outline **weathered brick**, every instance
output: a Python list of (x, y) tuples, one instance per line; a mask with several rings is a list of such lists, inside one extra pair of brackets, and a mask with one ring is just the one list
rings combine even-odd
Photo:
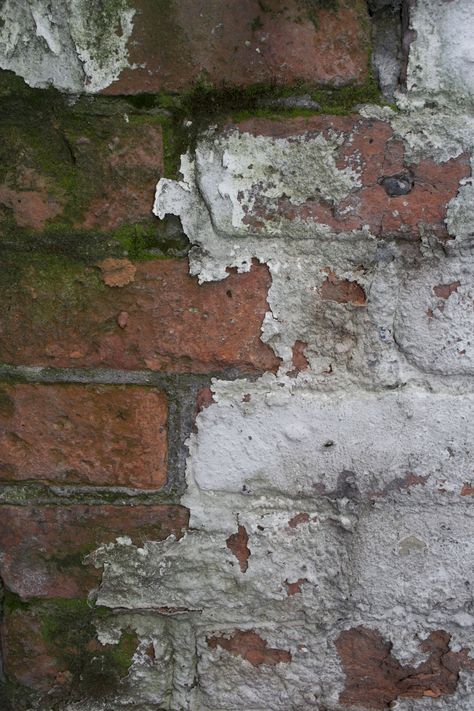
[(5, 384), (0, 387), (0, 478), (7, 481), (38, 480), (74, 484), (116, 485), (150, 489), (161, 487), (167, 480), (167, 400), (163, 393), (153, 389), (140, 387), (81, 385)]
[[(106, 154), (101, 161), (104, 178), (97, 186), (96, 193), (91, 196), (83, 215), (76, 223), (78, 227), (87, 229), (112, 230), (126, 224), (150, 220), (150, 212), (157, 180), (163, 173), (164, 167), (162, 130), (160, 125), (149, 121), (119, 127), (113, 132), (107, 145)], [(74, 141), (74, 151), (80, 156), (85, 155), (90, 165), (94, 160), (94, 150), (79, 137)]]
[(348, 706), (355, 705), (370, 709), (385, 709), (398, 698), (439, 698), (453, 693), (457, 688), (460, 669), (474, 669), (474, 662), (468, 657), (469, 650), (450, 651), (450, 635), (442, 630), (432, 631), (420, 645), (421, 651), (427, 655), (426, 660), (417, 665), (402, 665), (392, 653), (392, 644), (384, 640), (379, 631), (360, 626), (341, 633), (335, 642), (346, 676), (346, 684), (339, 701)]
[(242, 86), (271, 81), (281, 84), (293, 84), (299, 81), (337, 86), (365, 82), (368, 71), (369, 30), (366, 3), (361, 0), (342, 0), (328, 8), (308, 0), (270, 0), (264, 3), (253, 0), (209, 0), (204, 4), (195, 0), (174, 0), (164, 6), (154, 0), (134, 0), (135, 14), (133, 31), (128, 44), (129, 58), (132, 68), (123, 70), (118, 80), (104, 91), (113, 94), (185, 90), (199, 80), (216, 85), (237, 85)]
[[(117, 645), (101, 644), (97, 638), (94, 620), (99, 616), (85, 600), (71, 600), (57, 599), (29, 605), (19, 602), (12, 596), (7, 596), (4, 618), (1, 625), (4, 671), (9, 681), (22, 686), (24, 691), (47, 693), (54, 698), (65, 696), (70, 697), (87, 693), (89, 697), (103, 697), (116, 690), (120, 680), (126, 676), (139, 641), (135, 634), (127, 631), (123, 632)], [(104, 611), (100, 610), (100, 618), (104, 619)]]
[[(229, 132), (236, 128), (257, 138), (289, 139), (283, 164), (272, 166), (270, 185), (280, 182), (281, 195), (276, 197), (257, 169), (253, 185), (251, 173), (247, 183), (242, 186), (240, 174), (226, 176), (227, 182), (234, 186), (240, 208), (245, 214), (241, 224), (244, 231), (275, 234), (275, 225), (282, 221), (299, 222), (309, 230), (316, 224), (328, 225), (335, 233), (361, 229), (366, 225), (375, 236), (386, 237), (418, 238), (427, 231), (445, 239), (449, 237), (445, 223), (447, 204), (458, 192), (460, 180), (470, 174), (469, 160), (465, 153), (442, 164), (428, 159), (413, 163), (407, 159), (403, 142), (396, 137), (388, 123), (358, 116), (335, 116), (321, 115), (308, 118), (299, 117), (285, 120), (249, 119), (228, 128)], [(304, 166), (305, 176), (319, 170), (317, 163), (312, 166), (310, 149), (312, 142), (326, 139), (331, 146), (336, 170), (353, 170), (353, 186), (345, 197), (333, 200), (319, 194), (317, 188), (309, 184), (303, 188), (300, 171), (290, 172), (287, 162), (298, 158), (290, 153), (302, 141), (308, 144), (308, 163)], [(255, 140), (255, 155), (249, 147), (248, 162), (260, 164), (264, 161), (262, 144)], [(308, 189), (306, 200), (300, 194), (302, 189)], [(296, 193), (299, 199), (292, 200), (291, 196)], [(281, 227), (281, 236), (287, 232)]]
[(260, 340), (261, 324), (268, 307), (266, 299), (271, 280), (266, 266), (254, 265), (248, 273), (240, 274), (232, 273), (223, 281), (199, 286), (197, 279), (189, 276), (187, 261), (158, 260), (137, 263), (134, 280), (120, 287), (106, 286), (100, 278), (98, 269), (78, 266), (68, 272), (59, 265), (50, 278), (42, 263), (25, 266), (3, 294), (4, 308), (0, 317), (0, 359), (8, 363), (68, 367), (95, 366), (177, 372), (204, 372), (233, 368), (248, 372), (275, 370), (279, 362), (271, 349)]
[(219, 647), (232, 655), (240, 657), (249, 662), (254, 666), (267, 665), (273, 666), (282, 663), (291, 663), (291, 653), (287, 650), (272, 648), (269, 647), (267, 641), (262, 638), (257, 632), (250, 630), (235, 630), (229, 637), (223, 636), (213, 636), (208, 639), (208, 646), (212, 649)]
[(248, 544), (249, 537), (246, 528), (239, 524), (238, 531), (234, 534), (232, 534), (227, 538), (226, 543), (227, 548), (235, 555), (239, 563), (240, 570), (244, 573), (248, 570), (248, 560), (251, 554)]
[(188, 523), (188, 510), (178, 505), (144, 505), (132, 506), (104, 505), (32, 506), (2, 506), (0, 513), (0, 575), (7, 590), (18, 595), (23, 599), (56, 597), (69, 598), (84, 598), (100, 581), (100, 572), (90, 565), (83, 565), (83, 557), (103, 543), (112, 542), (117, 536), (129, 536), (135, 544), (140, 545), (146, 540), (162, 540), (172, 534), (179, 537)]
[(328, 275), (322, 284), (320, 290), (322, 300), (334, 301), (338, 303), (349, 303), (358, 306), (363, 306), (366, 302), (366, 296), (363, 288), (355, 281), (350, 281), (346, 279), (340, 279), (332, 271), (328, 270)]
[(80, 229), (108, 231), (139, 222), (152, 223), (151, 208), (157, 179), (163, 174), (163, 150), (162, 127), (153, 119), (145, 119), (124, 121), (123, 114), (87, 117), (64, 107), (57, 101), (55, 108), (41, 107), (41, 122), (28, 110), (23, 111), (16, 105), (6, 107), (0, 119), (0, 129), (5, 139), (5, 146), (2, 150), (2, 172), (0, 178), (0, 226), (6, 236), (20, 228), (33, 233), (57, 225)]
[(472, 336), (474, 322), (473, 277), (471, 261), (468, 256), (465, 260), (455, 258), (436, 264), (416, 265), (404, 274), (400, 285), (393, 331), (398, 346), (409, 361), (425, 372), (436, 372), (453, 375), (468, 375), (474, 373), (474, 352)]

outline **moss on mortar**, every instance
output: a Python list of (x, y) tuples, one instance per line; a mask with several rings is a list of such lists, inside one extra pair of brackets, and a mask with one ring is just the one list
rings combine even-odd
[[(46, 194), (60, 205), (60, 214), (48, 222), (46, 228), (40, 231), (18, 226), (12, 210), (3, 207), (1, 249), (14, 252), (62, 255), (91, 264), (107, 256), (127, 256), (136, 260), (183, 256), (190, 247), (182, 232), (170, 235), (165, 227), (150, 217), (149, 221), (123, 225), (115, 230), (84, 230), (80, 226), (91, 200), (111, 181), (107, 172), (108, 142), (123, 126), (160, 125), (164, 140), (164, 176), (178, 179), (181, 155), (195, 146), (200, 134), (211, 125), (223, 125), (229, 118), (238, 121), (255, 116), (275, 119), (318, 114), (344, 115), (354, 112), (359, 103), (386, 104), (372, 75), (362, 86), (353, 85), (336, 88), (316, 87), (303, 84), (285, 87), (270, 83), (243, 87), (212, 87), (203, 76), (191, 90), (178, 95), (162, 92), (155, 95), (146, 94), (122, 97), (82, 96), (73, 105), (64, 95), (52, 89), (45, 90), (31, 89), (12, 73), (0, 71), (0, 130), (4, 138), (0, 150), (0, 181), (13, 190), (25, 190), (25, 168), (36, 179), (46, 182)], [(320, 106), (314, 110), (279, 104), (277, 100), (304, 95), (311, 97)], [(333, 7), (332, 0), (302, 0), (302, 4), (317, 9)], [(156, 10), (161, 13), (170, 0), (162, 0)], [(259, 3), (262, 13), (269, 11), (265, 3)]]

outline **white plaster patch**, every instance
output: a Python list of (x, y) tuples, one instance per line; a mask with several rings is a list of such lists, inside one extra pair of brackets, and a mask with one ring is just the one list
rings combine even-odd
[(353, 549), (353, 597), (356, 607), (360, 607), (361, 613), (383, 618), (387, 613), (387, 593), (391, 593), (391, 607), (399, 610), (403, 616), (426, 616), (431, 624), (443, 627), (447, 616), (456, 615), (470, 608), (474, 583), (474, 572), (468, 562), (471, 556), (471, 544), (474, 513), (469, 506), (451, 505), (443, 508), (438, 505), (426, 505), (415, 510), (405, 509), (402, 517), (396, 509), (389, 511), (383, 506), (360, 519)]
[(472, 271), (472, 258), (467, 254), (464, 259), (454, 258), (444, 260), (441, 264), (408, 270), (401, 286), (398, 306), (394, 321), (394, 336), (399, 347), (410, 361), (425, 372), (465, 375), (474, 375), (474, 275)]
[(24, 78), (29, 85), (35, 87), (44, 87), (51, 85), (61, 90), (76, 93), (93, 93), (101, 91), (117, 79), (122, 69), (128, 66), (127, 44), (132, 32), (134, 11), (126, 0), (101, 2), (97, 0), (51, 0), (31, 0), (27, 3), (5, 0), (2, 6), (2, 24), (0, 28), (0, 67), (13, 71)]
[[(251, 217), (258, 219), (258, 209), (274, 208), (280, 198), (285, 198), (293, 205), (298, 206), (310, 199), (322, 199), (336, 205), (355, 188), (360, 186), (359, 175), (350, 167), (340, 168), (336, 167), (335, 150), (343, 141), (343, 137), (335, 134), (327, 140), (322, 134), (313, 135), (303, 134), (288, 139), (265, 136), (254, 136), (234, 130), (227, 135), (201, 142), (196, 151), (197, 181), (216, 230), (222, 233), (234, 236), (254, 233)], [(281, 218), (262, 221), (262, 235), (284, 236)], [(295, 232), (297, 225), (294, 220), (289, 233)], [(300, 229), (307, 233), (308, 227), (301, 223)]]
[[(208, 528), (213, 525), (208, 511), (213, 496), (219, 492), (238, 496), (234, 504), (240, 512), (250, 506), (253, 497), (286, 496), (289, 501), (303, 497), (326, 496), (333, 499), (380, 498), (391, 492), (408, 488), (411, 476), (426, 478), (422, 491), (436, 490), (439, 477), (454, 483), (459, 494), (466, 476), (474, 467), (470, 446), (474, 431), (474, 400), (472, 396), (430, 395), (421, 391), (385, 394), (364, 393), (319, 395), (306, 392), (288, 393), (285, 402), (275, 407), (272, 399), (255, 393), (249, 403), (240, 403), (226, 395), (223, 387), (217, 389), (219, 401), (199, 415), (199, 432), (190, 438), (189, 485), (184, 501), (190, 507), (192, 526)], [(225, 449), (216, 447), (218, 442), (226, 442)]]
[(471, 0), (418, 0), (413, 5), (411, 11), (411, 26), (416, 33), (416, 38), (410, 48), (408, 71), (408, 91), (435, 94), (442, 92), (459, 95), (463, 98), (474, 98), (474, 45), (473, 41), (474, 21), (474, 6)]

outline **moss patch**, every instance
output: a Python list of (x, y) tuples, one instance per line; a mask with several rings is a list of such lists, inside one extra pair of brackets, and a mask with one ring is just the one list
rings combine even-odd
[[(117, 644), (102, 645), (97, 638), (96, 623), (112, 615), (106, 608), (92, 607), (85, 600), (57, 599), (44, 601), (36, 599), (26, 603), (11, 593), (7, 593), (4, 604), (6, 635), (8, 649), (7, 682), (6, 689), (8, 698), (16, 700), (16, 708), (25, 708), (18, 701), (25, 687), (40, 697), (46, 692), (52, 709), (61, 708), (62, 700), (91, 699), (103, 699), (116, 693), (128, 673), (139, 641), (135, 633), (124, 629)], [(46, 679), (40, 674), (43, 667), (46, 671)], [(28, 664), (32, 674), (28, 675)]]

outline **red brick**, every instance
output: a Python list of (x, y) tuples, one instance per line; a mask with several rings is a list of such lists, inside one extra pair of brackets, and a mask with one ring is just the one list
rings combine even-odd
[(83, 216), (77, 222), (76, 226), (83, 229), (99, 229), (105, 231), (112, 230), (123, 225), (150, 220), (156, 184), (163, 173), (163, 143), (161, 125), (142, 124), (132, 125), (120, 131), (116, 131), (108, 145), (107, 155), (103, 159), (102, 169), (105, 175), (97, 191), (88, 204)]
[(238, 561), (241, 570), (244, 574), (248, 568), (248, 560), (251, 554), (248, 544), (249, 537), (246, 528), (240, 524), (236, 533), (229, 536), (226, 541), (227, 548), (234, 554)]
[(66, 267), (61, 263), (50, 272), (39, 262), (22, 266), (20, 274), (2, 295), (3, 308), (0, 317), (0, 360), (6, 363), (63, 367), (104, 367), (175, 372), (206, 372), (234, 368), (247, 372), (258, 372), (277, 369), (279, 361), (270, 348), (261, 341), (261, 324), (268, 308), (267, 295), (271, 280), (267, 267), (255, 264), (247, 274), (232, 273), (223, 281), (198, 285), (197, 279), (189, 275), (187, 260), (158, 260), (136, 264), (134, 279), (120, 288), (105, 285), (101, 279), (99, 268)]
[(360, 626), (341, 633), (335, 642), (346, 676), (345, 690), (340, 694), (339, 701), (345, 705), (362, 707), (369, 709), (385, 709), (398, 698), (421, 698), (426, 697), (437, 698), (454, 693), (457, 687), (460, 669), (474, 669), (474, 661), (468, 657), (469, 650), (463, 649), (453, 653), (450, 648), (450, 635), (442, 630), (432, 631), (420, 645), (421, 651), (427, 655), (426, 661), (421, 662), (418, 666), (402, 665), (392, 654), (392, 644), (384, 640), (378, 631)]
[(216, 636), (208, 638), (208, 646), (212, 649), (219, 647), (225, 650), (234, 656), (238, 656), (249, 662), (254, 666), (267, 665), (274, 666), (280, 663), (290, 663), (292, 659), (290, 651), (268, 647), (268, 643), (257, 632), (253, 631), (235, 630), (230, 637)]
[(0, 387), (0, 479), (9, 481), (36, 480), (74, 484), (127, 486), (149, 489), (159, 488), (167, 482), (167, 400), (164, 394), (154, 389), (131, 386), (7, 384)]
[(307, 578), (300, 578), (293, 582), (285, 581), (285, 585), (287, 589), (287, 597), (293, 596), (297, 594), (301, 594), (302, 592), (301, 586), (309, 581)]
[[(417, 239), (425, 228), (441, 238), (448, 238), (445, 222), (447, 204), (457, 194), (460, 180), (471, 173), (467, 154), (440, 164), (427, 159), (414, 164), (407, 161), (403, 142), (395, 137), (389, 123), (355, 116), (330, 116), (326, 115), (277, 121), (266, 119), (249, 119), (237, 125), (240, 131), (258, 135), (286, 138), (305, 134), (308, 141), (320, 134), (327, 138), (335, 130), (343, 139), (335, 154), (336, 164), (341, 169), (350, 167), (359, 174), (361, 186), (353, 189), (349, 196), (336, 205), (314, 198), (300, 205), (293, 205), (288, 198), (268, 198), (259, 192), (259, 185), (255, 184), (254, 207), (244, 220), (256, 230), (265, 230), (265, 220), (272, 220), (276, 215), (292, 220), (298, 219), (310, 224), (314, 222), (328, 224), (336, 233), (359, 229), (367, 225), (375, 236)], [(384, 178), (403, 174), (412, 185), (411, 191), (403, 195), (389, 195), (384, 185)]]
[(264, 82), (275, 82), (281, 85), (304, 82), (337, 86), (363, 82), (367, 78), (370, 35), (366, 3), (361, 0), (338, 0), (338, 10), (318, 7), (309, 0), (239, 0), (173, 0), (164, 7), (155, 0), (133, 0), (136, 9), (133, 32), (128, 44), (129, 62), (135, 68), (124, 70), (117, 81), (105, 91), (114, 94), (186, 90), (199, 80), (215, 86), (232, 85), (246, 86)]
[(31, 188), (27, 181), (26, 186), (10, 187), (6, 185), (0, 185), (0, 213), (11, 213), (16, 225), (23, 228), (30, 228), (36, 230), (42, 229), (48, 221), (58, 216), (62, 211), (62, 206), (58, 200), (49, 195), (49, 182), (39, 175), (34, 176), (30, 173), (33, 184)]
[(338, 303), (349, 303), (356, 306), (363, 306), (366, 302), (366, 296), (364, 290), (356, 281), (352, 281), (345, 279), (340, 279), (330, 270), (327, 277), (322, 284), (320, 290), (321, 298), (324, 300), (334, 301)]
[(304, 341), (300, 340), (296, 340), (293, 345), (292, 352), (292, 357), (293, 369), (288, 374), (294, 377), (297, 376), (300, 372), (306, 370), (309, 366), (309, 362), (306, 356), (304, 350), (308, 347), (308, 343)]
[(4, 669), (8, 679), (34, 692), (48, 693), (50, 701), (41, 708), (51, 708), (51, 694), (56, 701), (64, 695), (70, 700), (72, 696), (87, 692), (88, 697), (102, 697), (115, 690), (121, 678), (125, 677), (138, 644), (136, 635), (127, 631), (122, 635), (117, 645), (104, 645), (99, 642), (94, 624), (95, 612), (85, 601), (56, 600), (30, 605), (16, 604), (8, 599), (1, 627)]
[(310, 518), (309, 514), (306, 512), (300, 512), (292, 517), (288, 522), (288, 526), (293, 529), (298, 527), (300, 525), (309, 522)]
[(69, 598), (85, 598), (90, 590), (98, 586), (102, 574), (92, 566), (83, 564), (83, 556), (103, 543), (113, 542), (118, 536), (129, 536), (136, 545), (140, 545), (146, 540), (162, 540), (173, 534), (179, 538), (188, 523), (188, 510), (178, 505), (139, 505), (135, 506), (103, 505), (92, 506), (78, 504), (66, 506), (2, 506), (0, 510), (0, 575), (7, 590), (18, 595), (23, 599), (56, 597)]
[(215, 403), (213, 393), (210, 387), (206, 385), (206, 387), (201, 388), (197, 394), (196, 403), (196, 415), (198, 414), (208, 407)]
[[(157, 181), (163, 173), (163, 151), (162, 128), (154, 119), (137, 121), (133, 116), (127, 124), (122, 116), (93, 116), (94, 121), (59, 112), (61, 118), (54, 120), (41, 116), (41, 124), (27, 116), (17, 125), (9, 126), (7, 121), (2, 122), (1, 130), (4, 136), (7, 153), (2, 157), (3, 165), (0, 183), (0, 225), (7, 233), (12, 224), (30, 231), (40, 231), (57, 223), (80, 229), (107, 231), (139, 222), (154, 223), (151, 211)], [(47, 163), (45, 159), (45, 146), (47, 146)]]
[(456, 281), (451, 283), (445, 284), (440, 284), (433, 287), (433, 293), (438, 297), (447, 300), (451, 294), (456, 292), (461, 284), (459, 281)]

